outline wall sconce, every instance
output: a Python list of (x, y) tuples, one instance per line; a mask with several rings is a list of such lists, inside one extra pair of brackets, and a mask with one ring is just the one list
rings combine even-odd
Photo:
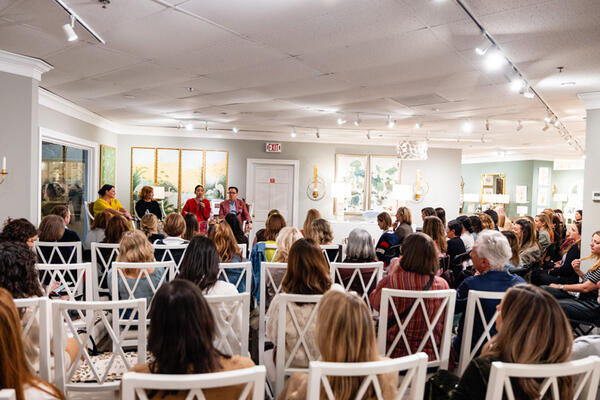
[(0, 184), (4, 183), (6, 176), (8, 173), (6, 170), (6, 157), (3, 157), (2, 162), (2, 168), (0, 172)]

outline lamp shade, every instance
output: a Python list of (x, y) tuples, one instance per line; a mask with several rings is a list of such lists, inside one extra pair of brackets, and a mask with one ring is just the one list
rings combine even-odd
[(480, 195), (477, 193), (464, 193), (463, 197), (463, 201), (465, 202), (469, 202), (478, 203), (480, 200)]
[(393, 188), (391, 195), (392, 199), (396, 200), (405, 201), (410, 200), (412, 196), (412, 186), (410, 185), (399, 184), (395, 184), (394, 183)]
[(154, 198), (154, 199), (159, 200), (161, 200), (165, 198), (165, 192), (164, 187), (160, 186), (153, 186)]
[(351, 197), (351, 188), (349, 183), (341, 182), (333, 182), (332, 185), (332, 197), (339, 199), (343, 199)]

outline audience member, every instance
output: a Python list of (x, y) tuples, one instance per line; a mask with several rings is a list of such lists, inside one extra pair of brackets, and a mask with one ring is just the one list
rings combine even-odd
[[(470, 290), (497, 292), (503, 292), (517, 284), (526, 282), (520, 277), (509, 273), (503, 269), (512, 255), (510, 244), (504, 235), (498, 231), (484, 230), (478, 236), (471, 253), (474, 268), (478, 273), (474, 276), (468, 277), (458, 286), (456, 299), (455, 314), (463, 313), (459, 322), (457, 334), (453, 341), (453, 346), (456, 354), (460, 354), (468, 295)], [(480, 316), (476, 311), (473, 325), (471, 351), (478, 339), (484, 333), (483, 323), (487, 323), (495, 313), (498, 300), (484, 299), (481, 303), (483, 313), (486, 321), (481, 320)], [(490, 332), (490, 336), (495, 335), (496, 331), (495, 325)], [(480, 353), (477, 351), (476, 356)]]
[[(452, 400), (472, 399), (485, 399), (492, 361), (527, 364), (559, 363), (569, 361), (573, 339), (569, 323), (553, 297), (533, 285), (519, 284), (508, 290), (497, 309), (499, 313), (496, 322), (497, 333), (485, 346), (480, 357), (473, 359), (468, 365), (456, 387), (450, 394)], [(538, 391), (543, 381), (533, 378), (522, 378), (518, 380), (511, 380), (516, 399), (538, 398)], [(558, 378), (559, 399), (573, 399), (573, 382), (571, 377)], [(544, 335), (532, 334), (532, 332), (544, 332)]]
[(55, 386), (43, 380), (32, 373), (28, 364), (22, 339), (22, 330), (18, 311), (9, 292), (1, 288), (0, 289), (0, 389), (14, 389), (16, 394), (16, 400), (64, 400), (65, 398)]
[(537, 232), (537, 236), (540, 247), (542, 253), (545, 253), (550, 244), (554, 242), (554, 234), (551, 222), (547, 214), (542, 213), (535, 216), (535, 225)]
[(154, 243), (165, 238), (165, 236), (158, 232), (158, 220), (155, 214), (149, 213), (144, 215), (141, 219), (140, 224), (140, 228), (145, 235), (148, 239), (150, 243)]
[(132, 218), (128, 211), (126, 210), (116, 198), (116, 191), (114, 186), (109, 184), (104, 184), (98, 192), (100, 197), (94, 202), (93, 209), (94, 217), (100, 213), (106, 210), (113, 215), (121, 216), (129, 220), (132, 220)]
[(200, 234), (198, 220), (195, 214), (191, 213), (184, 214), (185, 230), (183, 235), (183, 239), (190, 241), (194, 237)]
[(135, 206), (135, 210), (137, 215), (141, 220), (145, 215), (150, 214), (155, 215), (158, 220), (162, 220), (163, 214), (160, 206), (158, 202), (153, 198), (154, 194), (154, 190), (152, 186), (143, 186), (140, 192), (140, 199), (136, 202)]
[[(552, 283), (548, 286), (543, 287), (556, 298), (569, 319), (586, 322), (595, 323), (600, 322), (600, 305), (598, 302), (598, 282), (600, 282), (600, 231), (596, 231), (592, 236), (591, 246), (591, 254), (582, 260), (595, 259), (594, 265), (584, 274), (580, 269), (581, 259), (574, 259), (571, 264), (576, 273), (583, 279), (583, 283), (567, 284), (558, 284)], [(572, 292), (578, 293), (579, 297), (573, 296)]]
[(574, 218), (576, 222), (581, 222), (582, 220), (583, 210), (580, 209), (575, 211)]
[(448, 248), (448, 244), (445, 231), (444, 226), (439, 218), (435, 216), (429, 216), (425, 217), (423, 227), (423, 233), (430, 237), (433, 241), (435, 246), (438, 258), (445, 256)]
[(237, 187), (232, 186), (228, 188), (228, 199), (220, 203), (219, 210), (219, 217), (224, 218), (228, 214), (232, 214), (236, 216), (239, 220), (242, 225), (245, 221), (247, 224), (245, 229), (249, 232), (252, 228), (252, 221), (247, 209), (246, 203), (242, 200), (238, 199), (238, 191)]
[(186, 201), (181, 213), (184, 217), (188, 214), (196, 215), (197, 221), (209, 221), (211, 214), (211, 205), (208, 199), (204, 198), (205, 194), (205, 188), (201, 185), (196, 185), (194, 191), (195, 197), (191, 198)]
[[(332, 286), (329, 270), (327, 263), (321, 249), (308, 239), (300, 239), (293, 244), (289, 253), (287, 270), (282, 282), (281, 291), (288, 294), (315, 295), (321, 295), (328, 291)], [(281, 303), (281, 297), (278, 293), (273, 299), (267, 313), (266, 320), (266, 334), (268, 339), (275, 344), (277, 343), (278, 331), (278, 316)], [(291, 315), (287, 310), (286, 325), (286, 340), (285, 349), (277, 349), (277, 351), (285, 351), (285, 360), (289, 359), (291, 351), (296, 345), (300, 334), (292, 322)], [(298, 324), (303, 328), (308, 323), (315, 304), (305, 304), (301, 305), (293, 303), (288, 306), (293, 310)], [(315, 341), (315, 319), (313, 318), (308, 328), (304, 340), (313, 359), (317, 359), (319, 354)], [(304, 347), (300, 345), (288, 366), (292, 367), (307, 368), (309, 360)], [(271, 363), (273, 354), (266, 352), (265, 361), (268, 368), (272, 372)]]
[(395, 232), (398, 237), (399, 241), (398, 243), (401, 244), (406, 236), (413, 232), (412, 225), (412, 219), (410, 209), (407, 207), (399, 207), (396, 213), (396, 221), (394, 222), (394, 226)]
[(298, 240), (302, 239), (303, 237), (299, 230), (294, 227), (284, 227), (279, 233), (276, 240), (277, 250), (276, 261), (282, 263), (287, 263), (290, 249), (293, 244)]
[[(258, 242), (264, 242), (266, 241), (265, 234), (266, 232), (266, 228), (260, 228), (255, 234), (254, 238), (253, 245), (257, 243)], [(273, 209), (268, 212), (267, 219), (273, 215), (274, 214), (280, 214), (278, 210), (277, 209)]]
[[(276, 244), (275, 240), (280, 230), (286, 226), (286, 222), (283, 216), (277, 213), (272, 215), (266, 220), (265, 227), (266, 225), (265, 236), (265, 240), (258, 243), (262, 243), (272, 245)], [(265, 251), (265, 256), (267, 261), (274, 261), (276, 249), (267, 248)]]
[(244, 233), (241, 228), (239, 220), (232, 214), (226, 214), (225, 220), (230, 226), (238, 244), (244, 244), (248, 245), (248, 237)]
[(425, 221), (426, 217), (431, 216), (436, 216), (435, 209), (432, 207), (426, 207), (421, 210), (421, 212), (422, 220)]
[[(189, 281), (177, 279), (164, 285), (157, 291), (150, 310), (150, 322), (148, 336), (148, 350), (152, 356), (148, 363), (135, 365), (130, 371), (144, 373), (169, 374), (193, 374), (228, 371), (252, 367), (254, 363), (249, 358), (236, 355), (225, 355), (214, 346), (217, 330), (216, 321), (210, 308), (199, 289)], [(204, 399), (211, 400), (240, 398), (245, 385), (237, 385), (203, 390)], [(156, 390), (149, 398), (182, 400), (189, 397), (187, 392), (173, 392), (165, 393)], [(209, 240), (204, 237), (197, 237), (192, 240)]]
[[(51, 214), (44, 217), (43, 218), (38, 228), (38, 237), (40, 242), (59, 242), (64, 234), (65, 228), (63, 219), (57, 215)], [(48, 264), (62, 264), (66, 262), (73, 263), (77, 262), (76, 258), (72, 255), (72, 247), (60, 248), (60, 254), (51, 247), (49, 246), (39, 246), (39, 250), (41, 253), (40, 262)], [(46, 284), (49, 282), (43, 282)]]
[(481, 213), (477, 215), (479, 216), (481, 222), (482, 230), (495, 230), (495, 225), (493, 220), (491, 216), (485, 213)]
[(321, 219), (322, 217), (319, 211), (319, 210), (313, 208), (308, 210), (301, 232), (304, 236), (305, 237), (311, 237), (312, 222), (318, 219)]
[(7, 241), (14, 241), (24, 243), (31, 249), (34, 247), (34, 243), (38, 238), (38, 232), (34, 225), (25, 218), (14, 219), (8, 218), (6, 221), (0, 234), (0, 242)]
[(510, 272), (511, 268), (518, 268), (522, 267), (519, 254), (520, 252), (520, 247), (519, 240), (516, 235), (513, 231), (506, 230), (501, 232), (507, 239), (511, 249), (511, 256), (505, 265), (504, 269)]
[(455, 220), (462, 224), (462, 232), (460, 238), (463, 242), (466, 251), (469, 252), (472, 250), (475, 241), (472, 233), (472, 229), (471, 225), (470, 220), (467, 216), (460, 216)]
[[(314, 241), (318, 245), (331, 245), (334, 239), (333, 232), (332, 228), (330, 224), (327, 220), (321, 218), (313, 221), (311, 228), (309, 232), (312, 236), (308, 237)], [(342, 258), (342, 254), (338, 254), (340, 250), (340, 245), (337, 249), (326, 249), (325, 251), (327, 255), (327, 260), (333, 262), (337, 258), (340, 262)]]
[(215, 225), (214, 233), (211, 239), (214, 243), (217, 249), (220, 262), (227, 263), (241, 262), (244, 261), (244, 257), (236, 241), (232, 231), (229, 225), (225, 220), (222, 220)]
[(440, 207), (436, 207), (438, 208), (435, 208), (435, 216), (437, 216), (441, 220), (443, 225), (446, 226), (446, 214), (444, 208)]
[(449, 221), (447, 230), (448, 244), (447, 253), (450, 257), (450, 262), (451, 266), (457, 265), (460, 261), (458, 257), (465, 254), (466, 252), (465, 246), (463, 240), (461, 240), (462, 231), (464, 230), (462, 223), (456, 220), (451, 220), (453, 221)]
[[(346, 247), (346, 257), (342, 263), (369, 263), (378, 261), (373, 240), (369, 232), (361, 228), (355, 228), (350, 232)], [(343, 285), (343, 287), (356, 292), (362, 296), (364, 292), (360, 279), (357, 275), (353, 277), (355, 274), (355, 269), (349, 268), (338, 267), (338, 273), (335, 277), (335, 283)], [(361, 269), (362, 280), (366, 286), (371, 279), (374, 269), (372, 268)], [(372, 284), (366, 288), (369, 294), (373, 291), (376, 285), (376, 279), (373, 279)]]
[(542, 257), (541, 250), (537, 241), (535, 231), (532, 223), (527, 219), (523, 218), (516, 221), (513, 225), (513, 231), (519, 239), (520, 247), (520, 255), (521, 263), (525, 266), (539, 263)]
[(186, 226), (184, 218), (179, 214), (175, 213), (171, 213), (166, 216), (164, 223), (163, 230), (166, 235), (165, 238), (157, 242), (157, 244), (176, 245), (185, 244), (189, 242), (182, 238), (185, 232)]
[(120, 243), (123, 236), (126, 232), (129, 232), (130, 228), (129, 224), (126, 219), (120, 216), (112, 216), (108, 221), (106, 226), (104, 238), (102, 242), (105, 243), (111, 243), (116, 244)]
[(91, 243), (99, 243), (104, 241), (105, 235), (105, 231), (107, 227), (108, 222), (111, 217), (111, 213), (105, 211), (96, 215), (90, 226), (90, 230), (86, 233), (84, 247), (87, 249), (91, 249)]
[(484, 211), (484, 215), (485, 214), (491, 217), (492, 220), (494, 225), (493, 229), (498, 230), (498, 213), (492, 209), (488, 209)]
[[(315, 333), (316, 343), (321, 355), (321, 359), (326, 362), (368, 362), (383, 360), (378, 351), (373, 320), (367, 307), (360, 297), (353, 293), (334, 291), (329, 291), (322, 297), (317, 314)], [(335, 399), (347, 400), (355, 398), (356, 394), (360, 389), (363, 377), (330, 377), (329, 382)], [(294, 373), (288, 381), (279, 399), (300, 400), (306, 398), (308, 376), (304, 373)], [(396, 398), (398, 376), (395, 372), (378, 375), (378, 379), (381, 390), (381, 397), (385, 400), (391, 400)], [(372, 386), (365, 393), (366, 398), (375, 398), (376, 394)]]
[(378, 241), (375, 247), (378, 260), (384, 262), (384, 266), (387, 267), (392, 258), (399, 256), (400, 251), (399, 246), (400, 245), (398, 237), (392, 228), (392, 220), (388, 212), (382, 212), (377, 217), (378, 226), (383, 232)]
[(63, 219), (64, 223), (65, 229), (64, 233), (62, 237), (59, 241), (62, 242), (76, 242), (81, 241), (80, 236), (74, 231), (67, 228), (71, 220), (71, 213), (69, 207), (65, 205), (56, 205), (52, 210), (51, 214), (58, 215)]
[[(386, 288), (406, 290), (443, 290), (449, 288), (448, 283), (440, 277), (436, 276), (439, 265), (439, 261), (436, 248), (432, 239), (424, 233), (413, 233), (406, 237), (403, 246), (403, 254), (401, 258), (393, 260), (390, 266), (389, 273), (378, 283), (376, 289), (369, 295), (370, 303), (374, 310), (380, 311), (382, 289)], [(400, 357), (415, 353), (428, 330), (424, 317), (422, 309), (419, 307), (404, 330), (410, 349), (406, 348), (404, 341), (398, 341), (391, 354), (392, 358)], [(405, 298), (396, 298), (394, 301), (403, 325), (410, 309), (414, 303), (413, 299)], [(442, 303), (443, 299), (425, 299), (425, 305), (429, 320), (432, 320)], [(386, 336), (387, 348), (391, 345), (399, 331), (398, 323), (389, 323)], [(433, 339), (437, 344), (441, 341), (444, 317), (442, 315), (433, 329)], [(428, 354), (430, 360), (435, 359), (432, 341), (428, 339), (421, 351)], [(395, 321), (394, 309), (390, 308), (388, 314), (388, 321)]]
[(571, 239), (571, 243), (569, 247), (564, 249), (562, 260), (555, 263), (554, 268), (547, 270), (535, 270), (532, 272), (531, 279), (532, 283), (539, 285), (548, 285), (552, 283), (559, 284), (571, 284), (578, 283), (580, 277), (574, 270), (572, 265), (573, 261), (580, 258), (581, 224), (580, 222), (575, 222), (571, 228), (569, 238)]
[(469, 216), (469, 218), (472, 230), (473, 239), (476, 240), (478, 233), (482, 231), (483, 229), (482, 221), (479, 216), (475, 215)]

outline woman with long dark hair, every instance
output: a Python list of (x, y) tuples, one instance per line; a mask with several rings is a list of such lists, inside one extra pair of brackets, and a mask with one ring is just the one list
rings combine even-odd
[[(249, 358), (236, 355), (231, 356), (224, 354), (214, 347), (213, 343), (218, 330), (211, 309), (197, 286), (191, 282), (181, 279), (177, 279), (161, 286), (154, 297), (150, 311), (150, 323), (148, 337), (148, 350), (152, 355), (152, 361), (144, 364), (139, 364), (132, 368), (133, 372), (165, 374), (191, 374), (230, 371), (255, 366)], [(238, 398), (242, 392), (244, 385), (203, 390), (206, 399), (221, 399)], [(151, 398), (162, 399), (185, 399), (188, 393), (182, 392), (167, 394), (158, 392)]]
[(527, 219), (523, 218), (516, 221), (513, 225), (513, 230), (519, 239), (520, 245), (520, 255), (521, 263), (525, 266), (538, 263), (541, 259), (542, 255), (541, 249), (536, 238), (536, 232), (532, 222)]
[(233, 233), (238, 244), (244, 244), (248, 245), (248, 238), (243, 232), (238, 218), (233, 214), (228, 214), (225, 216), (225, 220), (229, 225)]

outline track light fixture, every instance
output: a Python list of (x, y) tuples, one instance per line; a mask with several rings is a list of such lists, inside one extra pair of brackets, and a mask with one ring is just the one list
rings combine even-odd
[(190, 122), (189, 122), (184, 125), (185, 130), (190, 131), (194, 129), (194, 125)]
[(395, 125), (396, 121), (391, 119), (391, 117), (389, 114), (387, 117), (387, 124), (388, 128), (393, 128)]
[(510, 83), (510, 87), (511, 91), (518, 93), (519, 92), (525, 87), (525, 82), (521, 77), (517, 76), (518, 77), (513, 78)]
[(367, 132), (366, 136), (369, 141), (371, 138), (371, 134), (370, 130), (367, 130)]
[(542, 131), (544, 131), (544, 132), (548, 130), (549, 128), (549, 127), (548, 123), (545, 123), (543, 129), (542, 127)]
[(490, 45), (485, 46), (488, 43), (486, 39), (486, 43), (482, 45), (475, 48), (476, 55), (477, 54), (481, 56), (485, 55), (490, 47), (493, 47)]
[(342, 125), (346, 123), (347, 122), (346, 119), (345, 119), (343, 114), (341, 115), (337, 118), (337, 123), (338, 125)]
[(544, 122), (547, 124), (551, 122), (552, 121), (552, 117), (550, 113), (548, 113), (548, 115), (544, 118)]
[(415, 122), (415, 127), (416, 129), (420, 129), (423, 125), (423, 123), (421, 123), (417, 122), (416, 124)]
[(485, 127), (486, 131), (490, 131), (490, 124), (488, 119), (486, 119), (485, 123)]
[(356, 118), (354, 122), (353, 121), (354, 125), (354, 126), (358, 127), (362, 121), (361, 120), (359, 115), (357, 112), (356, 117)]
[(518, 120), (518, 122), (516, 130), (517, 132), (521, 130), (522, 130), (523, 127), (522, 122), (521, 120)]
[(555, 127), (559, 127), (560, 123), (560, 121), (557, 117), (553, 124)]
[(536, 96), (534, 94), (529, 88), (523, 92), (523, 95), (525, 98), (532, 99)]
[(233, 127), (232, 129), (233, 133), (238, 133), (239, 131), (240, 130), (236, 127)]
[(292, 127), (291, 133), (291, 137), (295, 138), (296, 136), (296, 132), (295, 127)]
[(70, 41), (74, 41), (78, 39), (78, 36), (74, 30), (75, 19), (72, 14), (70, 17), (70, 24), (68, 23), (62, 26), (63, 31), (64, 31), (67, 36), (67, 40)]
[(320, 136), (320, 133), (318, 127), (316, 130), (316, 136), (319, 140)]
[(503, 53), (499, 50), (496, 47), (487, 51), (485, 57), (484, 64), (485, 68), (489, 71), (496, 71), (501, 69), (507, 64), (507, 60)]

